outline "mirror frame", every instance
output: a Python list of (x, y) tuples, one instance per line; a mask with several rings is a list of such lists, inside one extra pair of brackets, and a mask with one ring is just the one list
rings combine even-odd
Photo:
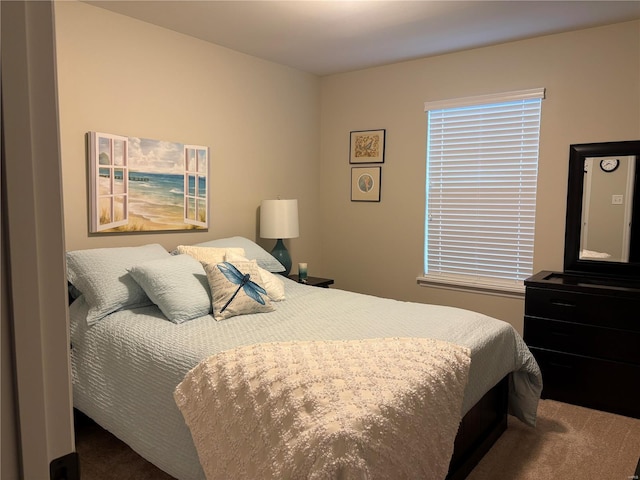
[[(567, 200), (564, 263), (564, 271), (568, 273), (586, 273), (596, 275), (623, 277), (640, 277), (640, 141), (631, 141), (579, 144), (570, 145), (569, 170)], [(582, 216), (584, 177), (584, 163), (586, 158), (612, 156), (626, 156), (635, 154), (636, 160), (632, 221), (630, 240), (630, 255), (629, 262), (611, 262), (599, 260), (588, 260), (579, 258)]]

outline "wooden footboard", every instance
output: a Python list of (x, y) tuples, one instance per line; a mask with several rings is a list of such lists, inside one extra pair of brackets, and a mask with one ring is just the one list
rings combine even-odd
[[(507, 425), (507, 408), (508, 380), (506, 376), (476, 404), (463, 418), (455, 441), (454, 452), (451, 461), (447, 480), (462, 480), (469, 474), (495, 442), (506, 429)], [(78, 430), (86, 429), (88, 424), (93, 425), (93, 421), (80, 412), (74, 409), (75, 425)]]
[(494, 387), (481, 398), (477, 403), (462, 419), (454, 445), (454, 452), (450, 464), (447, 480), (462, 480), (469, 474), (507, 428), (508, 384), (508, 376), (506, 376)]

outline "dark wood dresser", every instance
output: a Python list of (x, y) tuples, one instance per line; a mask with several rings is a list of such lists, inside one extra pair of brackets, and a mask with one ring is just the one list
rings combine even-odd
[(544, 384), (542, 397), (632, 417), (640, 418), (640, 280), (607, 278), (584, 274), (572, 274), (542, 271), (526, 280), (524, 339), (540, 366)]

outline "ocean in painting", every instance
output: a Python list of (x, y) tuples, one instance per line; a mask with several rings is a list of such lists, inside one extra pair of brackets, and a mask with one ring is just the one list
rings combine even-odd
[[(184, 175), (176, 174), (137, 172), (129, 171), (129, 215), (139, 217), (145, 221), (150, 222), (167, 229), (184, 229)], [(201, 177), (200, 192), (204, 196), (206, 185), (206, 179)], [(189, 188), (193, 196), (194, 186), (190, 183)]]

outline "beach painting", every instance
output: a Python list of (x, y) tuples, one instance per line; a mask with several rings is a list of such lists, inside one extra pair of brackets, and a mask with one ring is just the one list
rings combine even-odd
[(154, 232), (184, 230), (207, 230), (209, 220), (209, 147), (95, 132), (88, 132), (90, 179), (90, 233), (115, 233)]

